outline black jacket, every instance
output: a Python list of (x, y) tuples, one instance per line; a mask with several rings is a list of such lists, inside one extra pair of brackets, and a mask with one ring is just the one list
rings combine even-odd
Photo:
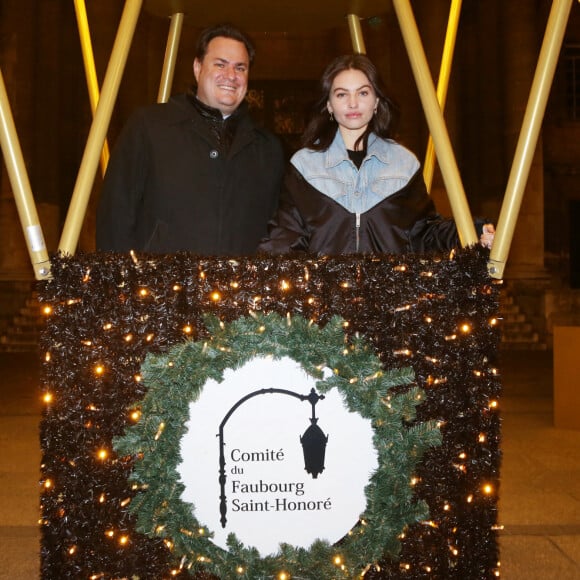
[(321, 254), (433, 252), (451, 249), (459, 244), (458, 234), (453, 220), (439, 216), (426, 190), (420, 171), (416, 173), (405, 187), (360, 215), (357, 227), (357, 215), (350, 212), (338, 203), (311, 186), (291, 164), (285, 179), (278, 211), (275, 218), (269, 222), (269, 236), (260, 242), (259, 251), (276, 254), (297, 251)]
[(97, 217), (97, 249), (124, 252), (132, 250), (160, 253), (169, 253), (181, 250), (210, 255), (241, 255), (254, 253), (258, 242), (266, 234), (268, 221), (276, 207), (285, 164), (283, 148), (277, 138), (255, 125), (248, 115), (244, 104), (224, 122), (219, 112), (194, 102), (189, 94), (171, 97), (168, 103), (142, 108), (133, 115), (122, 132), (111, 157), (102, 188)]

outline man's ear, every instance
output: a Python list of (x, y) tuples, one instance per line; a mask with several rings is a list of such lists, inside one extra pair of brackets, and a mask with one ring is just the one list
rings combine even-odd
[(198, 58), (195, 58), (193, 64), (193, 71), (196, 82), (198, 81), (201, 67), (201, 63)]

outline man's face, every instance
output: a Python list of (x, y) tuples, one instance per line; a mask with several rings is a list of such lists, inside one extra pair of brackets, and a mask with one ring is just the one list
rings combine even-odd
[(195, 78), (197, 82), (197, 98), (205, 104), (221, 111), (223, 115), (229, 115), (234, 112), (243, 100), (247, 91), (249, 68), (249, 56), (244, 44), (234, 39), (223, 37), (216, 37), (209, 42), (207, 52), (202, 61), (195, 59), (193, 67)]

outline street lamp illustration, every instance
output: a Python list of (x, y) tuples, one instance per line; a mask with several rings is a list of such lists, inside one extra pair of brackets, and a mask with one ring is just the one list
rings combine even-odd
[(315, 392), (313, 388), (308, 397), (312, 407), (312, 416), (310, 420), (311, 424), (300, 439), (302, 445), (305, 464), (305, 470), (312, 475), (313, 479), (317, 478), (318, 474), (324, 470), (325, 452), (328, 437), (317, 424), (318, 420), (315, 415), (315, 406), (319, 399), (319, 397)]
[(318, 420), (315, 415), (315, 407), (319, 400), (325, 399), (324, 395), (320, 395), (312, 388), (308, 395), (304, 395), (285, 389), (270, 388), (257, 390), (243, 397), (233, 405), (224, 417), (219, 427), (219, 473), (220, 495), (220, 520), (222, 528), (226, 528), (227, 500), (225, 486), (227, 478), (225, 468), (225, 448), (224, 429), (227, 422), (236, 410), (248, 400), (256, 396), (270, 394), (283, 394), (297, 398), (301, 401), (309, 401), (312, 408), (312, 415), (310, 419), (310, 425), (299, 439), (302, 445), (306, 471), (315, 479), (324, 469), (325, 450), (328, 437), (317, 424)]

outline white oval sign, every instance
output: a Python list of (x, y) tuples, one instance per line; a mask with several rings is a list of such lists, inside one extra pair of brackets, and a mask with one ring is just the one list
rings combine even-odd
[[(214, 532), (213, 543), (225, 549), (228, 534), (233, 533), (247, 546), (255, 547), (262, 557), (277, 553), (281, 542), (308, 549), (316, 538), (332, 544), (346, 535), (366, 508), (365, 488), (378, 463), (370, 420), (349, 411), (337, 389), (331, 390), (313, 406), (317, 423), (326, 438), (324, 470), (314, 476), (306, 470), (301, 438), (311, 424), (313, 405), (307, 400), (301, 400), (295, 395), (307, 397), (317, 382), (297, 362), (287, 356), (277, 360), (267, 357), (256, 357), (239, 369), (226, 369), (223, 382), (207, 381), (198, 400), (190, 404), (187, 432), (182, 438), (180, 448), (182, 462), (177, 468), (186, 489), (181, 499), (193, 505), (196, 518)], [(258, 393), (264, 389), (274, 389), (268, 393)]]

